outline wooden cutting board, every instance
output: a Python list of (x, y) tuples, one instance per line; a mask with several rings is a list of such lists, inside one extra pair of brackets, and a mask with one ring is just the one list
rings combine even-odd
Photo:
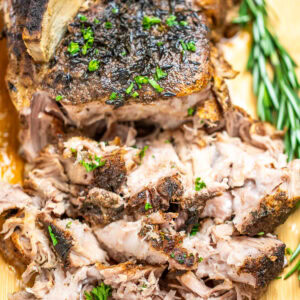
[[(0, 41), (0, 180), (12, 183), (22, 183), (23, 164), (17, 154), (18, 145), (16, 136), (18, 131), (17, 116), (7, 94), (4, 82), (4, 76), (7, 62), (5, 41)], [(240, 74), (235, 80), (228, 82), (233, 102), (243, 107), (253, 116), (255, 116), (255, 99), (252, 93), (251, 86), (251, 75), (245, 71), (245, 67), (249, 50), (250, 36), (247, 32), (243, 32), (228, 42), (227, 40), (222, 46), (226, 58)], [(291, 54), (300, 66), (300, 20), (299, 16), (300, 8), (300, 0), (268, 0), (270, 7), (269, 11), (272, 15), (272, 26), (282, 42), (289, 50)], [(263, 298), (263, 300), (300, 300), (300, 285), (296, 275), (286, 281), (280, 280), (274, 280), (269, 287), (267, 294)], [(283, 240), (291, 249), (295, 249), (300, 241), (300, 209), (288, 218), (286, 223), (278, 228), (276, 232), (281, 240)], [(19, 288), (19, 283), (14, 271), (0, 258), (0, 300), (6, 300), (8, 293), (15, 291)], [(300, 68), (297, 73), (300, 79)]]

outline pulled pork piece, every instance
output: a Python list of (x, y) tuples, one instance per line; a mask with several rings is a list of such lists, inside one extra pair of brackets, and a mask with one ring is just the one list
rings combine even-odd
[(65, 267), (80, 267), (97, 263), (107, 264), (107, 253), (101, 249), (97, 241), (90, 228), (85, 224), (80, 223), (78, 220), (66, 219), (52, 219), (44, 215), (40, 215), (39, 219), (42, 224), (47, 235), (56, 253)]
[(94, 232), (100, 243), (107, 251), (112, 258), (118, 261), (125, 261), (135, 259), (142, 262), (146, 262), (151, 264), (158, 265), (169, 263), (170, 268), (182, 270), (197, 268), (198, 256), (188, 252), (182, 245), (183, 235), (176, 232), (175, 227), (174, 216), (157, 213), (150, 216), (144, 220), (140, 220), (135, 222), (129, 222), (122, 220), (112, 223), (103, 228), (95, 228)]
[[(274, 228), (284, 221), (295, 206), (300, 197), (300, 160), (287, 164), (286, 157), (282, 152), (282, 142), (265, 123), (252, 123), (243, 132), (245, 141), (241, 140), (240, 133), (232, 131), (233, 137), (224, 132), (208, 134), (204, 131), (185, 126), (175, 131), (166, 131), (136, 142), (138, 147), (123, 146), (118, 139), (108, 143), (98, 142), (83, 137), (73, 137), (61, 142), (56, 146), (50, 146), (45, 149), (28, 170), (25, 180), (25, 187), (43, 199), (43, 211), (52, 212), (58, 216), (66, 213), (71, 217), (82, 217), (90, 224), (103, 226), (127, 216), (137, 220), (144, 216), (157, 211), (178, 213), (177, 230), (190, 231), (193, 226), (198, 223), (199, 217), (212, 217), (217, 222), (232, 221), (239, 233), (253, 236), (262, 231), (271, 233)], [(263, 147), (258, 146), (262, 143)]]
[(193, 237), (186, 237), (183, 242), (183, 247), (194, 253), (199, 253), (201, 260), (196, 271), (177, 276), (177, 280), (197, 296), (207, 299), (211, 299), (222, 296), (225, 292), (231, 294), (234, 290), (234, 295), (238, 298), (256, 299), (265, 289), (268, 283), (277, 276), (282, 271), (284, 263), (284, 255), (285, 245), (273, 236), (268, 236), (256, 238), (241, 236), (234, 236), (234, 228), (231, 224), (215, 225), (212, 220), (206, 220), (202, 226), (201, 230)]
[(71, 299), (78, 300), (83, 298), (86, 292), (90, 292), (93, 288), (99, 285), (103, 282), (110, 287), (113, 299), (152, 300), (170, 300), (174, 299), (175, 291), (168, 292), (161, 290), (158, 284), (158, 281), (165, 267), (142, 266), (131, 263), (125, 263), (107, 267), (99, 265), (87, 266), (76, 269), (73, 273), (65, 272), (59, 267), (53, 270), (44, 270), (36, 277), (32, 288), (28, 288), (24, 291), (18, 292), (11, 296), (9, 300), (38, 299), (48, 300), (57, 299), (62, 300)]

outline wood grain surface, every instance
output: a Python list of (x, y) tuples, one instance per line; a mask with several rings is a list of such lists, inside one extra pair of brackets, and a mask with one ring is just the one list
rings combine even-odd
[[(16, 113), (9, 99), (4, 83), (4, 77), (7, 61), (5, 45), (5, 41), (3, 39), (0, 43), (0, 180), (12, 183), (22, 183), (23, 164), (17, 154), (18, 145), (17, 140), (18, 123)], [(235, 80), (228, 82), (233, 102), (245, 108), (252, 116), (256, 116), (255, 99), (252, 94), (251, 83), (251, 75), (245, 69), (247, 58), (249, 52), (250, 36), (247, 32), (242, 32), (236, 37), (223, 43), (222, 48), (227, 59), (240, 74)], [(272, 28), (278, 35), (283, 44), (288, 48), (291, 54), (300, 66), (300, 0), (268, 0), (272, 23)], [(300, 299), (300, 285), (296, 275), (287, 280), (274, 280), (269, 287), (267, 292), (262, 300), (296, 300)], [(300, 241), (300, 210), (298, 210), (282, 225), (276, 231), (280, 239), (284, 241), (290, 249), (294, 249)], [(18, 289), (19, 285), (18, 279), (14, 271), (0, 258), (0, 300), (6, 300), (8, 294)], [(300, 79), (300, 68), (297, 73)], [(287, 267), (284, 272), (285, 274), (290, 267)]]

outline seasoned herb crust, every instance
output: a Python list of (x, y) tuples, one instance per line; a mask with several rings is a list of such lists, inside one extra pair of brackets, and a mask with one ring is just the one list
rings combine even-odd
[(81, 12), (69, 26), (68, 31), (57, 52), (50, 69), (43, 82), (43, 89), (49, 91), (52, 96), (62, 95), (62, 101), (67, 104), (78, 104), (93, 101), (100, 101), (116, 106), (120, 106), (129, 101), (142, 102), (150, 102), (160, 99), (175, 96), (182, 97), (200, 91), (206, 86), (211, 78), (209, 56), (208, 30), (204, 16), (193, 10), (183, 1), (173, 1), (171, 6), (167, 0), (161, 1), (136, 1), (132, 0), (122, 1), (115, 0), (104, 4), (98, 2), (86, 12)]

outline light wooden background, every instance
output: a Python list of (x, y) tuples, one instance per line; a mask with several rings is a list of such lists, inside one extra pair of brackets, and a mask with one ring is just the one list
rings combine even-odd
[[(3, 79), (7, 62), (5, 48), (5, 41), (0, 41), (0, 180), (13, 183), (21, 183), (23, 166), (22, 162), (18, 157), (16, 152), (17, 146), (17, 141), (16, 137), (18, 128), (17, 123), (17, 116), (9, 100)], [(228, 82), (233, 102), (241, 106), (255, 117), (255, 99), (253, 96), (251, 88), (251, 75), (245, 71), (245, 67), (249, 49), (250, 37), (248, 33), (244, 32), (237, 37), (225, 43), (222, 47), (226, 57), (232, 64), (236, 70), (240, 71), (240, 75), (235, 80)], [(300, 66), (300, 0), (268, 0), (272, 17), (272, 26), (282, 41)], [(300, 284), (296, 276), (285, 281), (281, 280), (276, 280), (272, 282), (263, 300), (300, 300)], [(299, 210), (289, 217), (288, 221), (277, 229), (277, 233), (282, 240), (293, 250), (300, 241), (300, 210)], [(8, 293), (12, 292), (18, 289), (18, 280), (14, 272), (0, 257), (0, 300), (6, 300)], [(300, 79), (300, 68), (297, 73)]]

